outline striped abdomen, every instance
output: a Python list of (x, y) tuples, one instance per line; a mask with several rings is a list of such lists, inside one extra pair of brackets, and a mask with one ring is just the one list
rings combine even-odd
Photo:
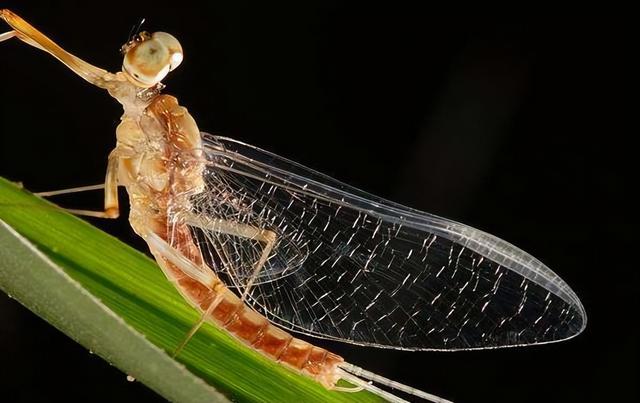
[[(276, 361), (287, 365), (314, 379), (327, 388), (333, 388), (340, 377), (336, 367), (344, 361), (342, 357), (294, 337), (287, 332), (275, 326), (262, 315), (250, 308), (235, 294), (219, 281), (214, 287), (210, 288), (188, 277), (176, 266), (160, 256), (156, 256), (159, 263), (187, 301), (202, 312), (211, 311), (207, 320), (226, 330), (244, 343)], [(172, 228), (173, 246), (197, 265), (204, 265), (201, 253), (193, 242), (187, 226), (179, 225)], [(216, 307), (210, 309), (212, 302)]]

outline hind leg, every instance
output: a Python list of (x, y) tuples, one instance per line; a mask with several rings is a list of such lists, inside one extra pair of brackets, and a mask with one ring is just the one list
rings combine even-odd
[(180, 216), (183, 222), (189, 225), (203, 229), (234, 236), (255, 240), (264, 244), (260, 257), (254, 264), (252, 273), (245, 285), (241, 296), (241, 300), (245, 300), (264, 266), (269, 258), (277, 239), (277, 234), (273, 231), (234, 221), (218, 219), (210, 220), (205, 220), (200, 217), (190, 214)]

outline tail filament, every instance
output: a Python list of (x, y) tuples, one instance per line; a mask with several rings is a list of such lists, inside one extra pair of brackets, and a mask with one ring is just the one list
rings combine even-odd
[(340, 364), (341, 378), (358, 387), (366, 390), (383, 398), (392, 403), (406, 403), (406, 400), (400, 398), (387, 391), (383, 390), (372, 384), (374, 382), (383, 386), (398, 390), (403, 392), (420, 398), (433, 403), (453, 403), (448, 400), (389, 379), (381, 376), (349, 363), (344, 362)]

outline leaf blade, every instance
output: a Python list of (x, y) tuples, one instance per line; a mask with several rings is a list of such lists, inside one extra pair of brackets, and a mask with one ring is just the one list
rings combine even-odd
[[(0, 263), (0, 286), (26, 306), (84, 346), (120, 368), (125, 368), (146, 384), (170, 400), (200, 402), (229, 402), (224, 396), (192, 374), (183, 366), (172, 360), (157, 347), (149, 342), (90, 294), (27, 240), (1, 220), (0, 222)], [(72, 309), (75, 313), (71, 319), (67, 313)], [(104, 337), (105, 331), (110, 336)]]
[[(172, 351), (198, 317), (197, 312), (189, 306), (159, 270), (154, 262), (141, 253), (53, 205), (32, 195), (0, 177), (0, 220), (4, 220), (86, 290), (138, 332), (162, 350)], [(194, 337), (179, 356), (179, 360), (193, 373), (210, 385), (239, 401), (294, 401), (325, 402), (380, 401), (368, 392), (346, 393), (328, 391), (315, 382), (275, 363), (243, 345), (223, 331), (207, 323)], [(0, 256), (0, 267), (4, 267), (11, 258), (11, 249), (2, 247), (7, 252)], [(147, 384), (171, 400), (190, 401), (182, 398), (177, 399), (148, 383)], [(116, 365), (120, 368), (144, 380), (137, 372)], [(67, 314), (74, 313), (69, 307)]]

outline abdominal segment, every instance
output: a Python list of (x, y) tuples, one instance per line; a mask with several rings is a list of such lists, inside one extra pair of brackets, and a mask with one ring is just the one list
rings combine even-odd
[[(333, 388), (340, 377), (338, 373), (338, 365), (343, 362), (342, 357), (294, 337), (285, 331), (275, 326), (265, 317), (248, 306), (216, 277), (217, 283), (212, 286), (207, 286), (189, 277), (178, 267), (165, 258), (152, 250), (164, 272), (188, 302), (202, 312), (210, 311), (207, 321), (224, 329), (244, 343), (277, 362), (282, 363), (314, 379), (327, 388)], [(197, 265), (205, 265), (202, 256), (193, 256), (197, 248), (190, 237), (188, 226), (176, 225), (172, 230), (173, 236), (173, 246)], [(211, 304), (216, 306), (211, 310)]]

